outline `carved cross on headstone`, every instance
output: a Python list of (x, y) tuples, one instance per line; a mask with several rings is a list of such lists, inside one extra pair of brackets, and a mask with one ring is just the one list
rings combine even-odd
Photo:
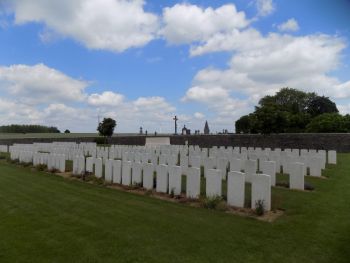
[(177, 134), (177, 123), (178, 119), (176, 115), (175, 116), (173, 119), (175, 122), (175, 134)]

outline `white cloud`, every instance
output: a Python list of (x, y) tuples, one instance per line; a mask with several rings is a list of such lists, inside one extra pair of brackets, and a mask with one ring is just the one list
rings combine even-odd
[[(42, 22), (50, 29), (65, 37), (70, 37), (78, 41), (91, 49), (104, 49), (117, 52), (121, 52), (129, 48), (144, 46), (154, 38), (158, 28), (158, 17), (151, 13), (145, 12), (143, 8), (144, 0), (76, 0), (72, 1), (68, 0), (53, 1), (41, 0), (13, 0), (15, 1), (7, 1), (12, 8), (15, 15), (15, 24), (22, 24), (32, 22)], [(40, 37), (46, 40), (47, 36), (44, 34)]]
[(181, 100), (186, 101), (197, 101), (207, 103), (207, 102), (216, 101), (226, 98), (229, 95), (227, 90), (219, 86), (214, 86), (214, 85), (209, 88), (208, 88), (201, 86), (196, 86), (192, 87), (187, 91), (185, 97)]
[(272, 14), (275, 10), (275, 6), (273, 2), (273, 0), (256, 0), (256, 6), (258, 11), (258, 15), (261, 16), (266, 16)]
[(101, 94), (96, 94), (98, 93), (91, 94), (88, 98), (88, 102), (90, 105), (97, 106), (116, 106), (120, 105), (123, 101), (124, 100), (124, 96), (120, 94), (110, 91), (105, 91)]
[(195, 112), (194, 115), (195, 118), (200, 120), (205, 118), (205, 115), (203, 113), (199, 112)]
[(165, 99), (166, 98), (155, 96), (157, 97), (141, 97), (134, 101), (133, 103), (139, 111), (143, 112), (148, 111), (159, 111), (159, 114), (161, 111), (166, 112), (174, 112), (175, 108), (168, 103)]
[(42, 64), (38, 64), (33, 66), (25, 65), (20, 65), (4, 66), (0, 67), (0, 90), (2, 93), (0, 100), (0, 125), (5, 124), (23, 123), (26, 124), (39, 124), (57, 126), (60, 130), (69, 129), (76, 132), (87, 131), (94, 132), (97, 125), (97, 116), (106, 117), (112, 117), (116, 119), (118, 124), (118, 131), (128, 132), (133, 131), (137, 132), (140, 125), (151, 131), (158, 130), (163, 127), (163, 131), (167, 131), (171, 129), (172, 125), (172, 118), (177, 109), (169, 103), (164, 97), (155, 96), (147, 97), (140, 97), (133, 100), (129, 100), (122, 94), (111, 91), (106, 91), (99, 93), (88, 94), (85, 89), (89, 86), (89, 82), (79, 80), (72, 78), (57, 70)]
[(29, 124), (32, 123), (36, 123), (40, 120), (42, 115), (39, 110), (31, 106), (26, 105), (15, 100), (7, 99), (0, 98), (0, 116), (1, 122), (2, 124), (19, 123)]
[(338, 104), (337, 107), (339, 111), (340, 114), (350, 114), (350, 103), (346, 104)]
[(297, 21), (293, 18), (290, 19), (283, 23), (277, 26), (278, 30), (283, 32), (290, 31), (294, 32), (299, 30), (299, 26)]
[(237, 12), (235, 5), (231, 4), (224, 5), (216, 9), (209, 7), (205, 9), (195, 5), (185, 4), (177, 4), (172, 7), (168, 7), (163, 10), (163, 20), (164, 26), (161, 31), (161, 33), (169, 43), (178, 44), (191, 43), (197, 41), (204, 41), (210, 38), (215, 34), (219, 32), (228, 32), (234, 29), (246, 27), (249, 23), (245, 16), (245, 12)]
[(43, 103), (69, 101), (81, 101), (85, 99), (85, 95), (84, 90), (89, 84), (85, 81), (74, 79), (57, 70), (50, 68), (43, 64), (37, 64), (32, 66), (24, 65), (0, 66), (0, 90), (8, 95), (14, 96), (20, 101), (28, 103)]
[(190, 51), (190, 56), (197, 56), (209, 53), (223, 51), (234, 51), (251, 49), (263, 44), (261, 43), (263, 38), (260, 33), (256, 30), (252, 28), (248, 28), (247, 30), (240, 31), (236, 29), (232, 30), (231, 32), (227, 32), (223, 33), (220, 32), (214, 35), (206, 41), (198, 45), (192, 45)]
[(350, 99), (350, 81), (344, 83), (329, 75), (341, 65), (341, 52), (345, 49), (346, 45), (343, 39), (336, 36), (317, 34), (297, 37), (283, 34), (271, 33), (264, 37), (255, 28), (242, 31), (235, 30), (230, 34), (218, 34), (201, 46), (192, 47), (190, 55), (199, 55), (212, 52), (223, 51), (233, 52), (227, 69), (206, 68), (199, 71), (195, 76), (192, 84), (187, 91), (183, 99), (185, 101), (195, 101), (206, 104), (217, 116), (216, 122), (224, 122), (240, 116), (236, 111), (243, 112), (253, 111), (255, 105), (262, 96), (275, 93), (282, 87), (290, 87), (308, 91), (314, 91), (321, 95), (329, 96), (333, 99)]

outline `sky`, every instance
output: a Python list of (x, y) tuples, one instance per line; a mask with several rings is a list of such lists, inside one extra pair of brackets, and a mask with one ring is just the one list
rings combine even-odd
[(342, 114), (350, 113), (350, 0), (310, 0), (298, 1), (276, 0), (214, 0), (171, 1), (156, 0), (0, 0), (0, 125), (15, 124), (39, 124), (58, 127), (62, 131), (68, 129), (72, 132), (96, 132), (98, 120), (109, 116), (117, 121), (116, 132), (138, 132), (140, 127), (149, 132), (174, 132), (173, 116), (177, 115), (180, 129), (185, 125), (192, 130), (203, 130), (206, 119), (212, 133), (226, 129), (233, 133), (235, 121), (243, 115), (253, 112), (260, 98), (275, 93), (285, 86), (326, 96), (333, 100)]

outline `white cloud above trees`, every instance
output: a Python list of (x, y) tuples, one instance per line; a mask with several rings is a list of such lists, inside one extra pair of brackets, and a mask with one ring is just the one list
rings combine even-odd
[(163, 26), (161, 30), (161, 34), (170, 44), (190, 44), (193, 42), (199, 42), (206, 41), (219, 32), (229, 32), (235, 29), (245, 28), (250, 22), (246, 18), (245, 13), (237, 11), (235, 5), (231, 4), (224, 5), (215, 9), (211, 7), (203, 8), (196, 5), (184, 4), (177, 4), (172, 7), (166, 7), (163, 11)]
[(284, 32), (285, 32), (289, 31), (294, 32), (299, 30), (299, 25), (297, 21), (293, 18), (292, 18), (290, 19), (289, 19), (285, 22), (277, 26), (278, 30)]
[[(145, 11), (143, 7), (145, 3), (143, 0), (73, 0), (62, 0), (58, 1), (46, 0), (4, 0), (8, 2), (15, 15), (15, 23), (19, 25), (30, 22), (37, 22), (44, 23), (49, 29), (56, 33), (64, 37), (69, 37), (81, 43), (90, 49), (101, 49), (110, 50), (116, 52), (121, 52), (134, 47), (142, 47), (154, 39), (159, 25), (158, 16)], [(44, 40), (48, 38), (44, 35), (40, 35)]]
[[(223, 52), (230, 55), (226, 68), (216, 68), (210, 65), (197, 71), (181, 99), (182, 103), (198, 103), (205, 106), (213, 115), (216, 123), (233, 123), (234, 119), (252, 110), (258, 99), (267, 94), (271, 94), (286, 86), (319, 93), (338, 100), (342, 112), (349, 111), (350, 81), (342, 81), (332, 74), (342, 66), (342, 55), (347, 46), (347, 41), (340, 36), (318, 33), (303, 35), (298, 32), (298, 36), (289, 34), (299, 30), (297, 19), (291, 18), (276, 26), (271, 25), (275, 32), (261, 33), (253, 24), (278, 10), (273, 0), (254, 0), (257, 10), (257, 17), (250, 19), (233, 4), (227, 4), (217, 7), (204, 7), (188, 3), (180, 3), (163, 9), (160, 15), (145, 10), (145, 0), (78, 0), (74, 1), (18, 0), (6, 1), (14, 16), (14, 24), (19, 25), (32, 22), (41, 23), (45, 26), (40, 34), (41, 41), (51, 41), (56, 35), (73, 39), (90, 49), (107, 50), (115, 52), (122, 52), (135, 47), (142, 47), (155, 40), (163, 39), (170, 45), (188, 45), (190, 58)], [(86, 115), (91, 114), (90, 121), (99, 113), (124, 119), (129, 128), (143, 124), (156, 127), (158, 122), (171, 122), (171, 117), (177, 110), (167, 99), (153, 94), (148, 97), (135, 98), (131, 100), (126, 96), (115, 91), (107, 91), (88, 93), (89, 81), (72, 77), (44, 64), (28, 65), (15, 64), (6, 66), (0, 66), (0, 89), (3, 93), (0, 103), (0, 113), (4, 120), (23, 119), (30, 114), (26, 120), (35, 122), (41, 118), (55, 120), (62, 116), (66, 123), (80, 120), (81, 126), (87, 125)], [(204, 118), (196, 109), (193, 113), (184, 114), (186, 120)]]

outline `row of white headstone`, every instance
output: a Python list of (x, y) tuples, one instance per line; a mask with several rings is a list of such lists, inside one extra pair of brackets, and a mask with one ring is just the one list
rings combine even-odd
[[(164, 164), (154, 165), (151, 163), (136, 163), (129, 161), (125, 161), (108, 159), (105, 165), (104, 179), (108, 182), (129, 186), (135, 184), (141, 185), (147, 190), (154, 190), (154, 175), (156, 179), (155, 184), (156, 192), (173, 194), (176, 195), (181, 195), (182, 179), (183, 172), (181, 166), (169, 166)], [(228, 173), (227, 192), (227, 201), (229, 205), (237, 207), (244, 207), (245, 197), (245, 174), (241, 172), (232, 171)], [(269, 175), (259, 174), (254, 174), (252, 177), (251, 206), (253, 209), (258, 200), (264, 200), (265, 210), (271, 210), (271, 179)], [(198, 198), (200, 194), (201, 179), (200, 168), (194, 167), (190, 167), (186, 169), (186, 197), (191, 198)], [(211, 197), (222, 196), (222, 176), (220, 170), (213, 169), (209, 169), (206, 181), (206, 196)], [(93, 173), (99, 178), (103, 177), (102, 158), (86, 157), (86, 171)], [(73, 167), (79, 167), (76, 171), (83, 171), (84, 167), (83, 156), (77, 156), (73, 162)]]
[(8, 151), (8, 146), (6, 145), (0, 145), (0, 153), (7, 153)]
[[(271, 198), (271, 188), (276, 182), (276, 173), (282, 170), (290, 175), (290, 188), (304, 190), (304, 178), (308, 167), (311, 176), (319, 176), (328, 159), (328, 163), (336, 163), (336, 151), (328, 151), (328, 158), (326, 151), (302, 150), (295, 149), (286, 151), (266, 149), (239, 148), (237, 147), (201, 149), (197, 146), (162, 146), (156, 147), (126, 146), (98, 147), (92, 144), (78, 145), (70, 143), (65, 145), (57, 144), (17, 145), (10, 147), (11, 158), (18, 159), (22, 162), (29, 162), (46, 164), (49, 168), (54, 168), (64, 171), (65, 160), (73, 159), (73, 174), (82, 174), (86, 171), (95, 173), (96, 177), (103, 178), (103, 167), (105, 167), (104, 177), (106, 181), (127, 185), (134, 184), (142, 184), (147, 189), (153, 189), (153, 173), (157, 171), (156, 182), (156, 191), (163, 192), (174, 191), (177, 195), (181, 189), (181, 174), (187, 175), (188, 182), (191, 182), (191, 173), (196, 173), (203, 166), (206, 179), (206, 190), (208, 196), (221, 196), (221, 190), (222, 180), (227, 180), (227, 196), (229, 205), (237, 205), (244, 196), (245, 182), (252, 183), (252, 207), (256, 200), (264, 200), (266, 208), (270, 208)], [(196, 184), (200, 185), (200, 171), (198, 183), (194, 180), (185, 188), (192, 189), (189, 193), (196, 193)], [(85, 155), (92, 155), (101, 156), (103, 158), (87, 157), (85, 162)], [(122, 160), (111, 159), (107, 156), (121, 158)], [(46, 150), (51, 154), (38, 152)], [(188, 194), (191, 198), (196, 195)]]

